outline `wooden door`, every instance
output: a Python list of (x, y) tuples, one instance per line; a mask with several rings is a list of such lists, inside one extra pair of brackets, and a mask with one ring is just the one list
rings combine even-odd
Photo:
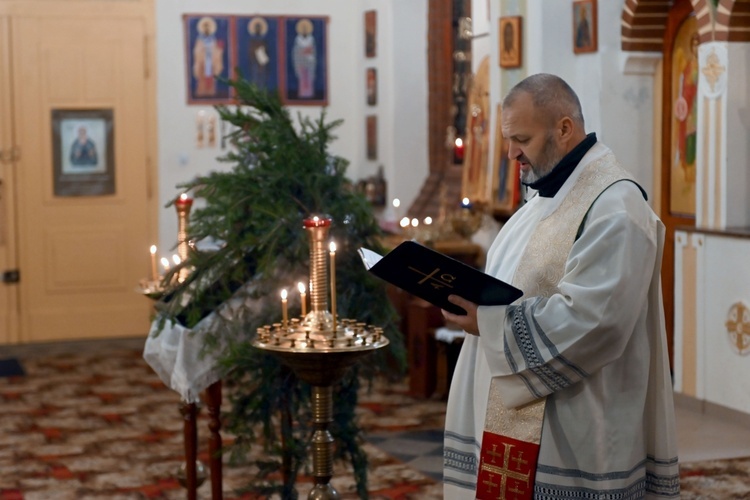
[[(149, 190), (149, 152), (152, 121), (148, 104), (152, 90), (146, 41), (150, 24), (131, 3), (82, 1), (20, 1), (11, 20), (11, 55), (13, 71), (14, 130), (21, 157), (17, 164), (18, 245), (21, 341), (32, 341), (146, 335), (148, 328), (150, 303), (135, 291), (139, 279), (148, 275), (149, 265), (149, 244), (155, 240), (154, 214)], [(73, 160), (82, 151), (95, 161)], [(85, 132), (90, 144), (81, 139)], [(84, 148), (74, 146), (79, 139)]]
[(662, 137), (661, 198), (660, 216), (666, 227), (666, 238), (662, 268), (662, 275), (665, 319), (671, 360), (674, 330), (674, 237), (677, 226), (695, 226), (695, 156), (697, 116), (697, 25), (690, 0), (677, 0), (668, 17), (664, 40)]
[(16, 154), (12, 131), (12, 124), (10, 54), (8, 43), (10, 20), (0, 9), (0, 344), (18, 342), (18, 285), (13, 282), (13, 270), (17, 268), (16, 251), (16, 235), (14, 189), (15, 158)]

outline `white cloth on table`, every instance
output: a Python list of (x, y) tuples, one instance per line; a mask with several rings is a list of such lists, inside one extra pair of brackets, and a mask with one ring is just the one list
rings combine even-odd
[[(200, 400), (200, 393), (212, 384), (220, 379), (220, 374), (216, 366), (216, 351), (202, 353), (206, 335), (206, 331), (199, 328), (200, 322), (196, 329), (192, 330), (170, 320), (165, 321), (163, 329), (159, 331), (160, 318), (156, 318), (153, 322), (145, 346), (143, 356), (146, 361), (166, 385), (178, 393), (184, 402), (195, 403)], [(210, 314), (204, 321), (210, 319)]]
[[(191, 329), (170, 320), (164, 321), (163, 328), (159, 329), (163, 317), (157, 316), (152, 323), (143, 354), (146, 361), (166, 385), (178, 393), (185, 402), (194, 403), (200, 401), (200, 393), (221, 378), (221, 372), (217, 365), (218, 358), (223, 350), (221, 339), (216, 333), (222, 324), (245, 313), (251, 314), (259, 312), (261, 306), (260, 301), (252, 301), (247, 297), (253, 285), (249, 281), (229, 299), (200, 321)], [(206, 339), (209, 334), (219, 338), (219, 344), (209, 350), (205, 350)], [(186, 295), (185, 302), (190, 299)]]

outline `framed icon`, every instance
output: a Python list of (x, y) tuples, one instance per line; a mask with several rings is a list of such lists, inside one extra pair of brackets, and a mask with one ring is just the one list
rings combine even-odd
[(98, 109), (80, 110), (54, 109), (51, 116), (53, 163), (53, 185), (54, 195), (63, 197), (80, 196), (99, 196), (115, 194), (115, 183), (113, 113), (112, 109)]

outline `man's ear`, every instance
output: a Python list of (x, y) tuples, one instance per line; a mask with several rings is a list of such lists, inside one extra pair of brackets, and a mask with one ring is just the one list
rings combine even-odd
[(561, 143), (568, 143), (574, 134), (575, 129), (574, 124), (571, 118), (566, 116), (561, 118), (558, 124), (557, 130), (558, 138)]

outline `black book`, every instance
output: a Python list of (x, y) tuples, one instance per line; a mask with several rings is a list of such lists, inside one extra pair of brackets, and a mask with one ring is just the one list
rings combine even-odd
[(457, 260), (414, 241), (405, 241), (384, 256), (366, 248), (360, 248), (359, 253), (367, 269), (376, 276), (440, 308), (459, 315), (466, 315), (465, 310), (448, 301), (448, 296), (454, 294), (480, 305), (507, 305), (522, 296), (523, 292), (509, 284), (495, 278)]

